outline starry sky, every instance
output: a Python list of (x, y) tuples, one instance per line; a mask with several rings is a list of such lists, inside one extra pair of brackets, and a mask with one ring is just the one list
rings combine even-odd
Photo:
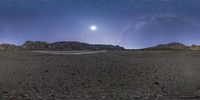
[[(200, 0), (0, 0), (0, 43), (10, 43), (19, 45), (23, 43), (28, 40), (37, 41), (55, 42), (56, 41), (76, 41), (99, 44), (110, 44), (123, 46), (127, 48), (143, 48), (157, 45), (157, 44), (173, 42), (180, 42), (189, 45), (196, 44), (200, 44)], [(95, 26), (97, 28), (95, 30), (91, 30), (91, 26)]]

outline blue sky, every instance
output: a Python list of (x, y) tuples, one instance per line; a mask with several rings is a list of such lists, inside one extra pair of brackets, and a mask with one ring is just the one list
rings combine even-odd
[[(0, 43), (6, 43), (21, 44), (27, 40), (52, 42), (59, 41), (77, 41), (90, 43), (107, 44), (121, 45), (127, 48), (141, 48), (153, 46), (162, 43), (176, 42), (180, 42), (188, 45), (195, 44), (200, 44), (200, 26), (199, 22), (200, 16), (200, 0), (0, 0)], [(97, 31), (91, 31), (89, 27), (93, 25), (97, 27)]]

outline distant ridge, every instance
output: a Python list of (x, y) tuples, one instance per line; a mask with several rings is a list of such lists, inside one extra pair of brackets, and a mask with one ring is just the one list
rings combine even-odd
[(3, 50), (23, 50), (25, 49), (20, 46), (18, 46), (11, 44), (1, 44), (0, 47), (1, 52)]
[(200, 50), (200, 46), (199, 45), (195, 45), (195, 44), (191, 46), (188, 46), (181, 43), (175, 42), (171, 43), (165, 44), (160, 44), (154, 47), (151, 47), (143, 49), (144, 50)]
[(50, 43), (39, 41), (26, 41), (25, 43), (19, 46), (18, 46), (11, 44), (0, 44), (0, 48), (1, 52), (3, 50), (62, 50), (60, 51), (65, 50), (124, 50), (126, 49), (117, 45), (116, 46), (112, 45), (96, 44), (92, 44), (84, 43), (73, 41), (71, 42), (65, 41)]
[(185, 45), (181, 43), (175, 42), (170, 43), (166, 44), (160, 44), (153, 47), (146, 48), (142, 49), (125, 49), (125, 48), (118, 45), (113, 45), (95, 44), (91, 44), (85, 43), (74, 41), (63, 41), (51, 43), (40, 41), (26, 41), (25, 43), (19, 46), (18, 46), (11, 44), (0, 44), (0, 48), (1, 52), (3, 50), (60, 50), (58, 51), (67, 50), (130, 50), (128, 51), (133, 50), (200, 50), (200, 45), (196, 45), (194, 44), (190, 46)]
[(78, 42), (74, 41), (70, 42), (65, 41), (50, 43), (38, 41), (29, 41), (25, 42), (22, 46), (22, 48), (23, 48), (27, 50), (124, 50), (124, 48), (117, 45), (116, 46), (112, 45), (95, 44), (91, 44)]
[(143, 50), (189, 50), (190, 48), (190, 47), (185, 45), (181, 43), (175, 42), (171, 43), (165, 44), (160, 44), (154, 47), (146, 48)]
[(192, 44), (194, 45), (190, 46), (190, 49), (193, 50), (200, 50), (200, 46), (198, 45)]

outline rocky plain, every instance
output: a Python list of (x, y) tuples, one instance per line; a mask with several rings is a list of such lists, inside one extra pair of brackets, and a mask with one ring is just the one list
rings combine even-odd
[[(154, 49), (150, 48), (143, 50), (125, 50), (122, 48), (117, 46), (118, 49), (105, 49), (105, 45), (103, 49), (101, 49), (97, 46), (95, 46), (96, 50), (106, 50), (106, 52), (102, 52), (90, 54), (70, 55), (38, 53), (31, 49), (27, 49), (28, 45), (27, 44), (17, 48), (19, 49), (5, 49), (0, 51), (0, 100), (199, 100), (200, 98), (200, 60), (200, 51), (196, 50), (181, 49), (171, 50), (172, 49), (163, 50), (165, 46), (161, 45), (162, 49), (158, 49), (159, 45)], [(38, 47), (49, 47), (42, 45), (31, 43), (31, 45), (35, 45)], [(167, 46), (171, 48), (180, 44), (172, 44)], [(182, 45), (177, 47), (182, 49)], [(74, 47), (75, 46), (70, 46), (70, 48)], [(47, 50), (43, 48), (42, 50)]]

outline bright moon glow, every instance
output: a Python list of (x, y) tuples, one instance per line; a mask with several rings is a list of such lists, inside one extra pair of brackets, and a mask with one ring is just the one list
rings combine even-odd
[(97, 27), (94, 25), (90, 27), (90, 30), (95, 31), (97, 30)]

